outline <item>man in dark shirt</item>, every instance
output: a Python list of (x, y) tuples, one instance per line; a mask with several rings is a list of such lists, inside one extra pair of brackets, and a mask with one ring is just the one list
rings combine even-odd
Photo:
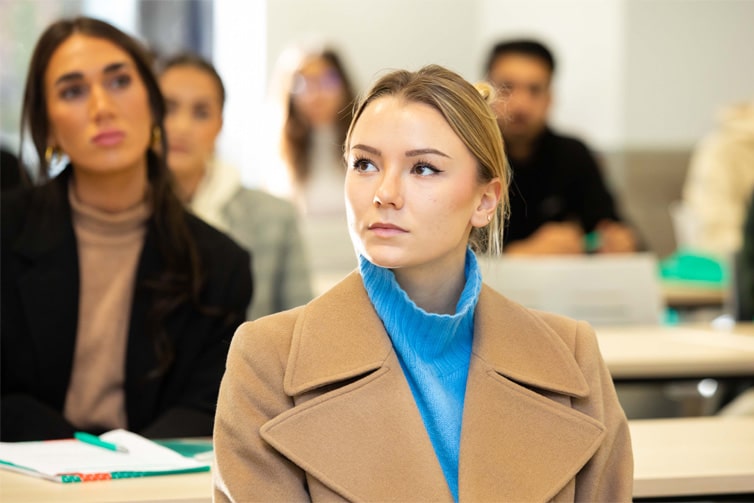
[(539, 42), (528, 40), (515, 40), (497, 44), (491, 51), (487, 65), (487, 77), (502, 95), (495, 106), (513, 176), (510, 190), (511, 214), (504, 236), (504, 252), (524, 254), (569, 254), (589, 252), (628, 252), (636, 250), (636, 239), (631, 229), (620, 221), (613, 199), (604, 182), (595, 159), (584, 144), (576, 139), (558, 135), (546, 125), (551, 101), (551, 82), (555, 66), (551, 52)]

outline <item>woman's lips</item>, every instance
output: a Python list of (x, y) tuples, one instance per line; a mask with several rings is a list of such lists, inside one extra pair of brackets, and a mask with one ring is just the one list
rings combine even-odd
[(369, 225), (368, 229), (377, 235), (383, 237), (388, 237), (403, 234), (409, 231), (393, 224), (385, 223), (377, 223)]
[(125, 137), (125, 133), (121, 131), (115, 130), (110, 131), (104, 131), (99, 133), (92, 138), (93, 143), (100, 146), (107, 147), (115, 146), (122, 142)]
[(189, 148), (185, 145), (181, 144), (171, 144), (169, 147), (169, 151), (175, 153), (187, 153), (189, 152)]

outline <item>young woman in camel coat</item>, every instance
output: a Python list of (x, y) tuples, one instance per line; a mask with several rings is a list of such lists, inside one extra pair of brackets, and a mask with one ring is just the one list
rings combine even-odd
[(508, 175), (499, 130), (483, 94), (454, 73), (435, 65), (416, 72), (396, 71), (381, 78), (357, 106), (346, 143), (347, 174), (345, 187), (350, 230), (359, 255), (359, 268), (332, 289), (305, 306), (243, 325), (234, 337), (219, 399), (215, 430), (215, 496), (218, 501), (631, 501), (633, 463), (628, 425), (590, 327), (585, 323), (528, 309), (509, 300), (483, 284), (473, 249), (499, 253), (502, 222), (507, 204)]

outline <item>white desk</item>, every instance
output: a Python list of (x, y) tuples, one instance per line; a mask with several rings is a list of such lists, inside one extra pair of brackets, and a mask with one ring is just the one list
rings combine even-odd
[(632, 379), (658, 379), (724, 377), (754, 377), (754, 327), (750, 324), (736, 326), (732, 331), (714, 329), (701, 325), (679, 326), (643, 326), (597, 327), (596, 331), (601, 351), (613, 378), (617, 380)]
[(690, 418), (639, 420), (630, 421), (635, 464), (633, 497), (640, 498), (682, 496), (739, 494), (743, 493), (754, 494), (754, 417), (702, 417)]

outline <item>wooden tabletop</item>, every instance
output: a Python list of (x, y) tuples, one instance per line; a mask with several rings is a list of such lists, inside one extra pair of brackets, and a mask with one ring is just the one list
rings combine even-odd
[(61, 503), (154, 502), (211, 503), (212, 485), (210, 472), (148, 477), (92, 482), (63, 484), (5, 470), (0, 469), (0, 501), (11, 503), (35, 503), (52, 502)]
[(754, 417), (714, 417), (637, 420), (630, 421), (635, 463), (634, 484), (634, 497), (655, 497), (739, 494), (754, 494)]
[(730, 330), (717, 330), (705, 325), (675, 326), (640, 326), (596, 327), (601, 352), (614, 379), (650, 379), (728, 377), (754, 377), (754, 324), (739, 324)]
[(683, 309), (703, 307), (722, 307), (726, 301), (729, 291), (728, 287), (723, 285), (698, 282), (665, 280), (660, 282), (663, 297), (668, 307)]

